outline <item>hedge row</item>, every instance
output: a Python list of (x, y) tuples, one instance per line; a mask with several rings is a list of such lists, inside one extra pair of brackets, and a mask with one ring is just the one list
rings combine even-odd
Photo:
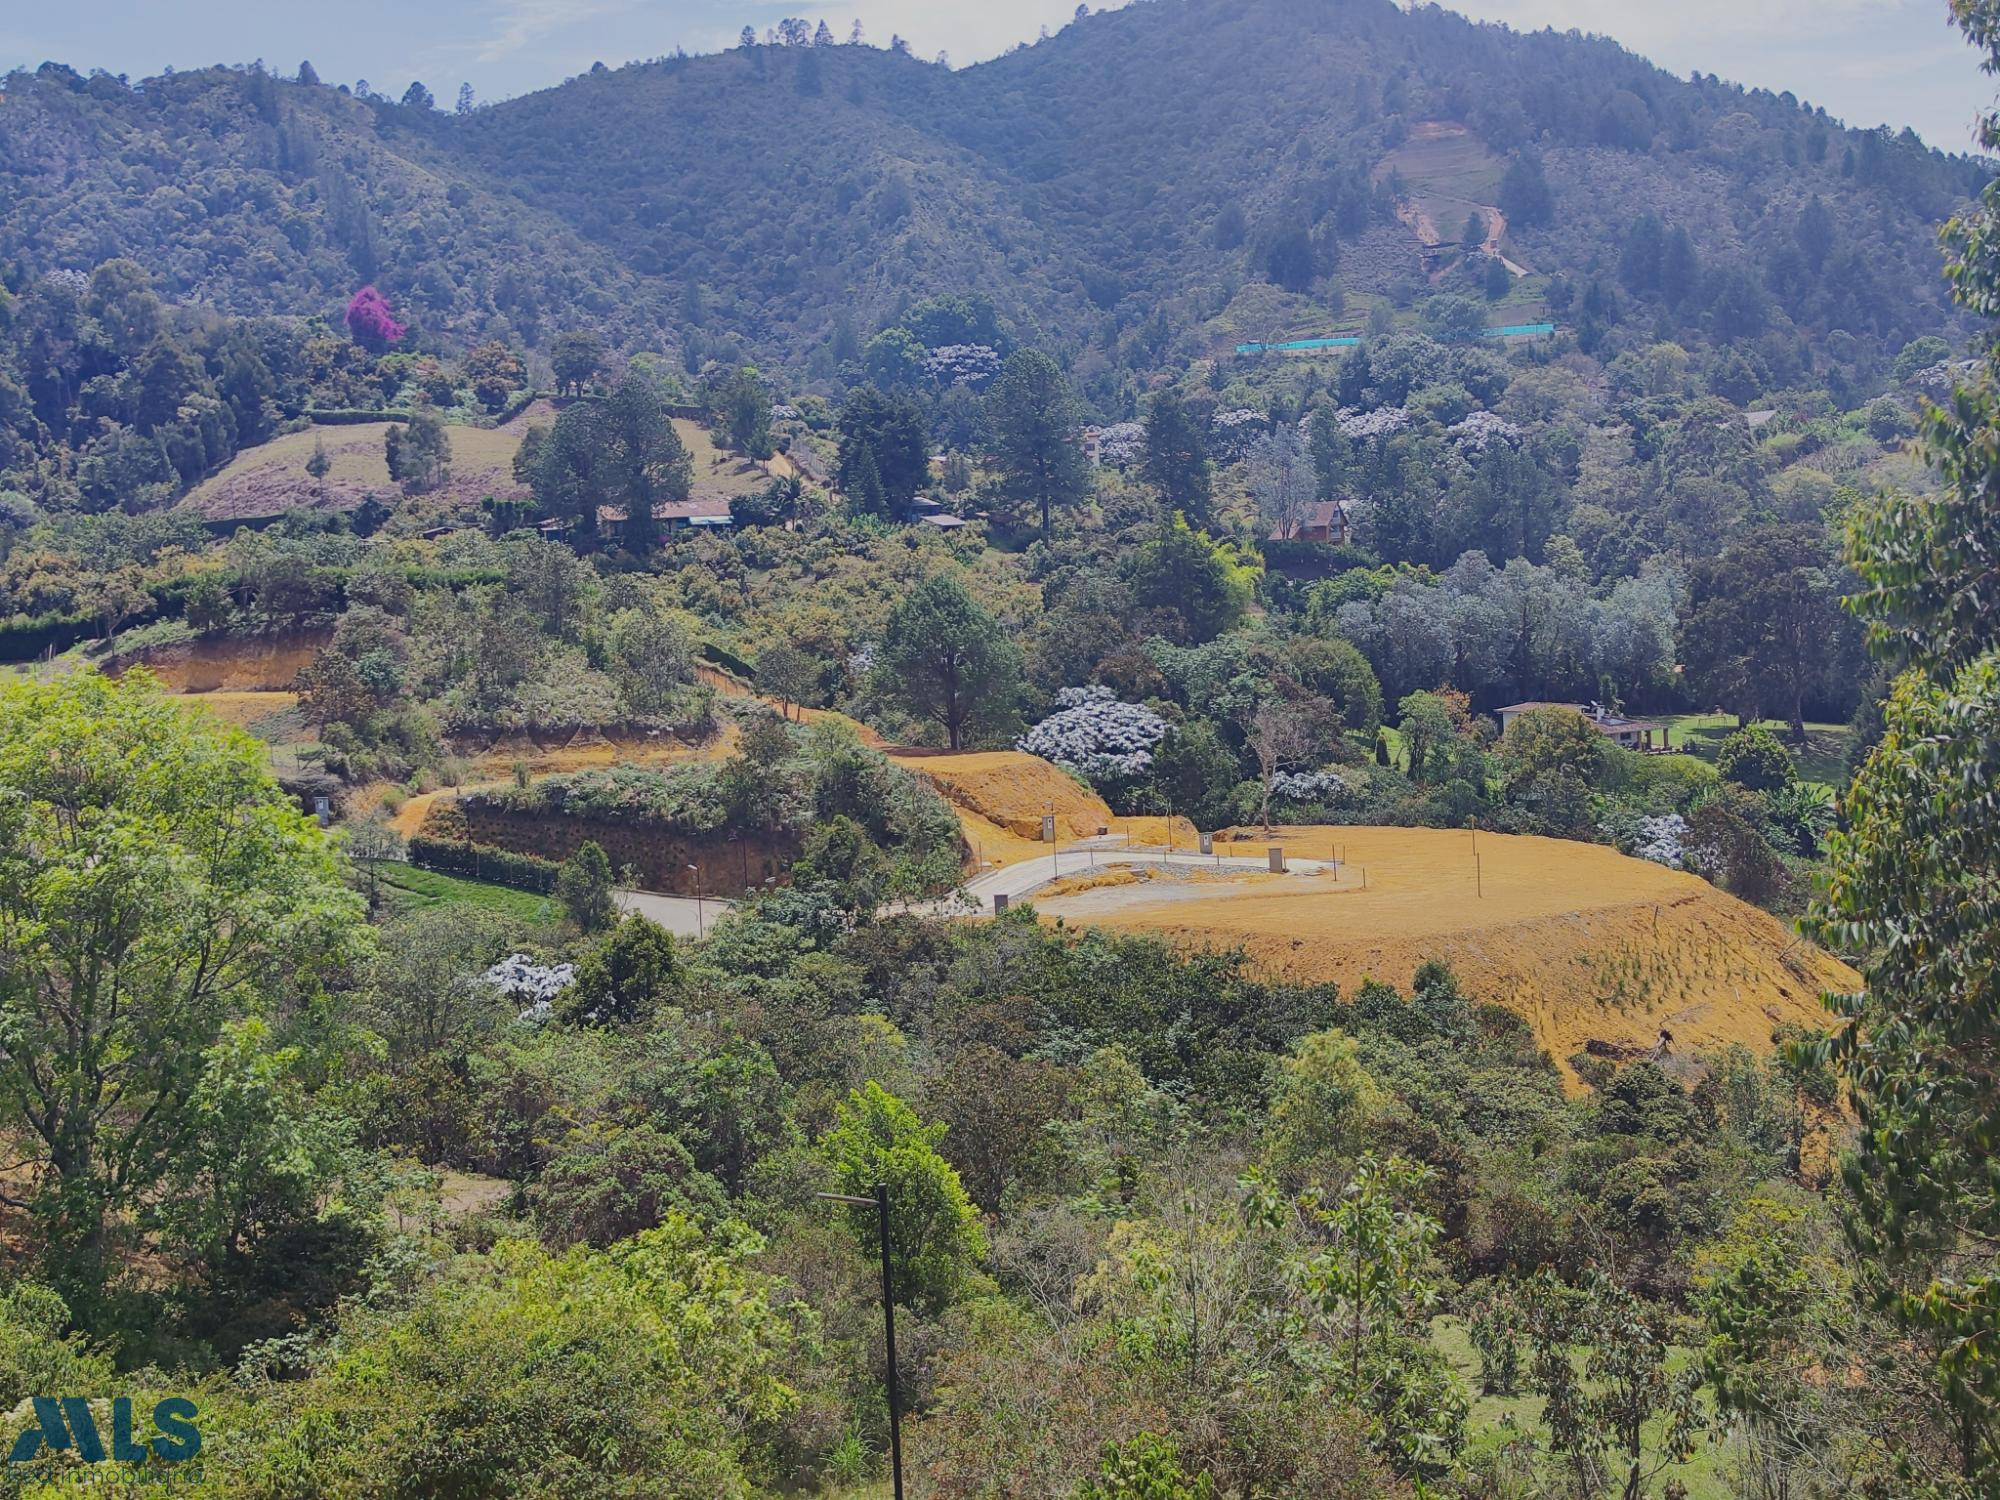
[(503, 425), (519, 415), (545, 394), (531, 387), (515, 392), (493, 416), (494, 426)]
[(412, 412), (403, 410), (340, 408), (322, 409), (308, 408), (303, 415), (314, 425), (356, 425), (381, 422), (409, 422)]
[(94, 618), (50, 614), (33, 617), (19, 616), (0, 622), (0, 662), (23, 662), (38, 658), (50, 650), (60, 653), (97, 633), (97, 623)]
[(494, 847), (416, 835), (407, 840), (409, 861), (420, 867), (542, 894), (553, 894), (561, 867), (558, 862)]
[(755, 664), (722, 645), (712, 642), (704, 642), (700, 648), (700, 654), (704, 660), (737, 676), (747, 683), (755, 680)]
[(1372, 568), (1378, 566), (1378, 560), (1373, 553), (1352, 545), (1293, 539), (1269, 539), (1258, 544), (1267, 569), (1319, 578), (1330, 577), (1353, 568)]

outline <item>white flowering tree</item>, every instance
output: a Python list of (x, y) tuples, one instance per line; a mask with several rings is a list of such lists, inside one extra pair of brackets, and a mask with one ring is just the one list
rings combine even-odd
[(1524, 434), (1519, 427), (1491, 412), (1475, 410), (1450, 427), (1447, 433), (1461, 452), (1471, 454), (1482, 453), (1492, 446), (1518, 446)]
[(1151, 771), (1154, 750), (1169, 730), (1166, 721), (1146, 707), (1120, 702), (1108, 687), (1065, 688), (1057, 696), (1058, 709), (1019, 738), (1016, 748), (1049, 761), (1095, 784), (1136, 779)]
[(1095, 429), (1097, 463), (1101, 466), (1116, 468), (1123, 471), (1137, 465), (1143, 459), (1145, 444), (1145, 425), (1138, 422), (1123, 422)]
[(1337, 417), (1340, 432), (1351, 441), (1360, 441), (1385, 438), (1408, 427), (1412, 419), (1407, 411), (1399, 407), (1384, 406), (1370, 411), (1343, 409)]
[(1216, 411), (1211, 420), (1209, 439), (1209, 454), (1219, 463), (1235, 462), (1245, 456), (1256, 439), (1267, 430), (1268, 420), (1267, 414), (1252, 407)]

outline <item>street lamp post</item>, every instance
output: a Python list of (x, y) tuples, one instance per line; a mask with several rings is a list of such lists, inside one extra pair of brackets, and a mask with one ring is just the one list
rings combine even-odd
[(690, 863), (685, 867), (694, 874), (697, 906), (698, 939), (705, 937), (705, 927), (701, 871), (697, 864)]
[(815, 1198), (858, 1207), (873, 1207), (877, 1214), (884, 1325), (893, 1491), (894, 1500), (904, 1500), (900, 1430), (901, 1407), (894, 1331), (888, 1186), (877, 1183), (869, 1197), (832, 1193), (816, 1193)]

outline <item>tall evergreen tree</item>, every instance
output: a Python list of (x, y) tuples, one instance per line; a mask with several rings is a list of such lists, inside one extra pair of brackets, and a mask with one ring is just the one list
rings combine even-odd
[(1064, 375), (1052, 359), (1039, 351), (1021, 350), (1009, 358), (987, 402), (1003, 494), (1039, 509), (1042, 537), (1049, 536), (1053, 508), (1077, 503), (1090, 492), (1090, 470), (1079, 441), (1080, 413)]
[(1146, 482), (1153, 486), (1168, 509), (1185, 513), (1199, 525), (1208, 519), (1212, 505), (1212, 471), (1204, 437), (1176, 390), (1166, 389), (1156, 395), (1147, 416), (1141, 472)]
[(916, 719), (928, 720), (942, 729), (949, 749), (962, 749), (974, 738), (988, 739), (1015, 725), (1023, 679), (1022, 656), (996, 618), (973, 599), (955, 575), (937, 574), (921, 582), (890, 615), (876, 663), (874, 691)]
[(604, 447), (602, 457), (608, 499), (626, 510), (624, 542), (632, 551), (642, 554), (652, 551), (658, 536), (657, 506), (685, 501), (692, 488), (692, 463), (651, 381), (635, 377), (626, 379), (601, 407), (599, 427)]
[(886, 515), (903, 514), (929, 476), (929, 440), (921, 410), (907, 393), (886, 394), (871, 386), (864, 386), (851, 393), (839, 413), (839, 453), (835, 476), (837, 486), (852, 498), (860, 485), (862, 452), (866, 452), (880, 485), (881, 499), (874, 509)]

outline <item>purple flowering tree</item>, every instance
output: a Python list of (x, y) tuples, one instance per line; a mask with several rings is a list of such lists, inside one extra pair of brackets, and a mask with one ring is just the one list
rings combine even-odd
[(387, 300), (371, 283), (362, 287), (353, 295), (345, 311), (345, 324), (355, 341), (374, 352), (380, 353), (398, 343), (406, 333), (406, 326), (396, 319)]

